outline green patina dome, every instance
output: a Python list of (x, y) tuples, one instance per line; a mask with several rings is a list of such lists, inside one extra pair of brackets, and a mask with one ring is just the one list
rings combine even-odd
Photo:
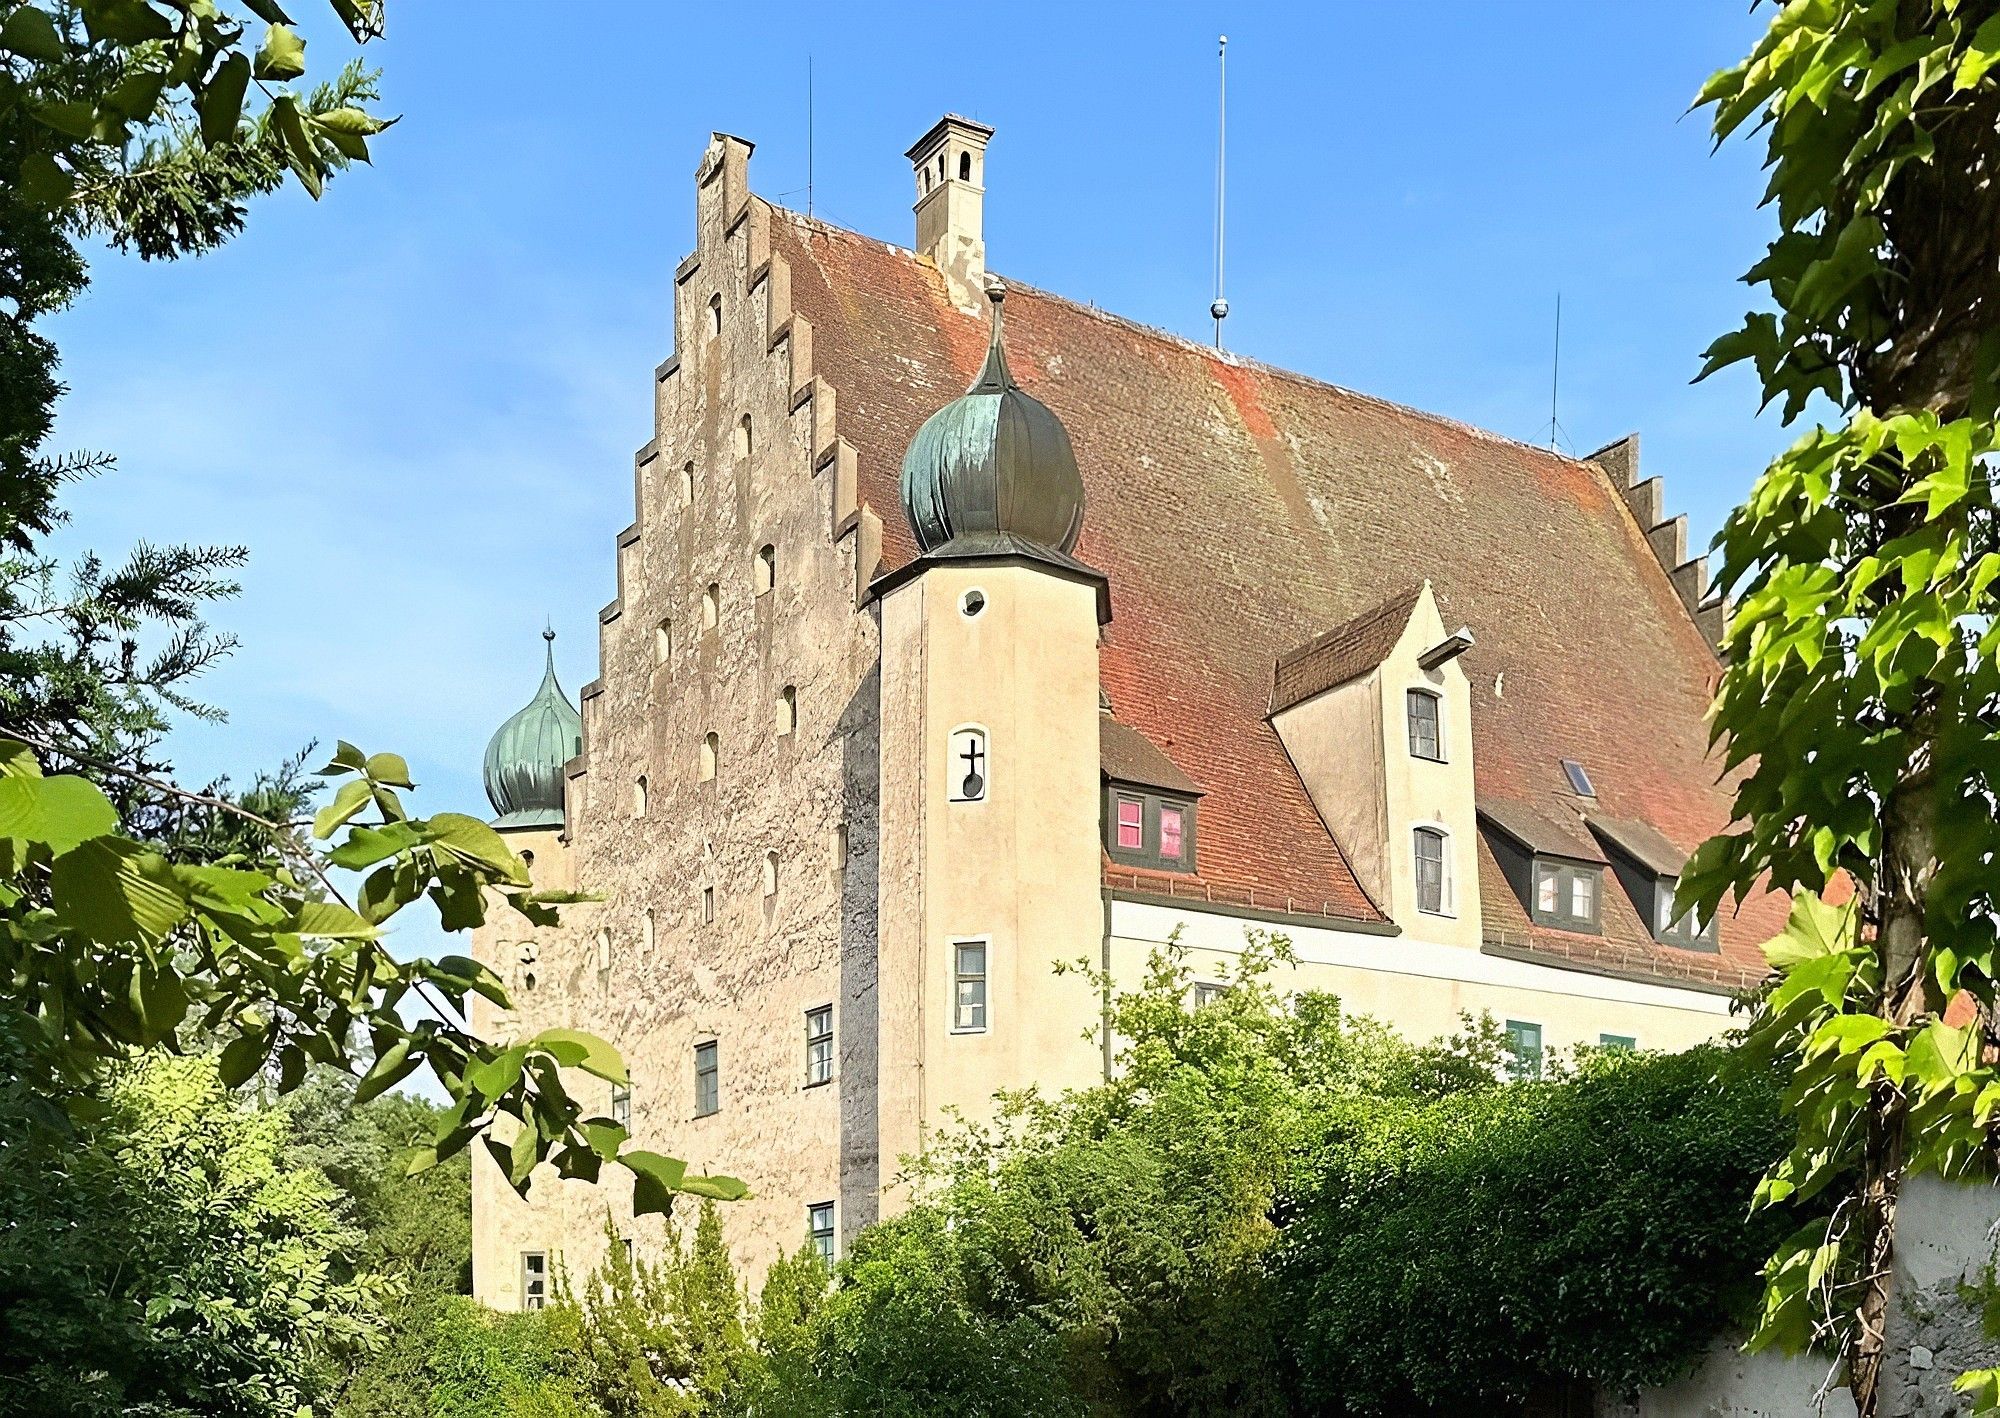
[(1057, 415), (1014, 383), (1002, 347), (1002, 287), (996, 282), (987, 288), (993, 307), (991, 340), (984, 367), (967, 393), (934, 413), (920, 428), (903, 460), (900, 497), (920, 548), (924, 553), (975, 554), (1048, 548), (1068, 556), (1082, 528), (1084, 489), (1068, 434)]
[(564, 821), (564, 765), (581, 752), (581, 716), (559, 687), (553, 663), (553, 631), (543, 633), (548, 646), (545, 672), (539, 688), (528, 704), (508, 719), (492, 737), (485, 752), (483, 777), (486, 791), (497, 814), (495, 827), (561, 826)]

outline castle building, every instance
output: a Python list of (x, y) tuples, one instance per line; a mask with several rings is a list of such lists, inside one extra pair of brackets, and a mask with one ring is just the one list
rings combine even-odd
[[(1672, 891), (1688, 852), (1730, 816), (1705, 726), (1724, 611), (1630, 438), (1576, 460), (1225, 353), (987, 274), (982, 230), (988, 127), (947, 116), (908, 151), (916, 188), (916, 248), (908, 250), (781, 209), (751, 192), (748, 141), (715, 134), (697, 169), (698, 246), (675, 271), (675, 352), (654, 371), (654, 429), (634, 459), (635, 521), (616, 537), (617, 597), (600, 612), (600, 675), (571, 710), (549, 669), (533, 701), (494, 737), (485, 765), (497, 820), (543, 887), (593, 893), (542, 932), (495, 917), (474, 948), (509, 984), (515, 1013), (474, 1021), (496, 1035), (560, 1024), (602, 1033), (625, 1053), (632, 1084), (594, 1101), (643, 1145), (750, 1184), (724, 1220), (739, 1262), (752, 1274), (809, 1238), (828, 1254), (900, 1201), (899, 1166), (953, 1110), (978, 1119), (997, 1088), (1089, 1086), (1112, 1065), (1096, 985), (1073, 961), (1133, 983), (1153, 950), (1177, 937), (1206, 992), (1225, 987), (1250, 929), (1283, 933), (1298, 957), (1276, 983), (1328, 991), (1420, 1040), (1453, 1030), (1463, 1010), (1504, 1021), (1524, 1072), (1577, 1043), (1678, 1049), (1724, 1030), (1731, 996), (1758, 978), (1785, 903), (1759, 896), (1708, 922), (1674, 918)], [(614, 1188), (541, 1178), (522, 1202), (482, 1155), (474, 1179), (475, 1292), (501, 1309), (540, 1304), (558, 1267), (587, 1271), (613, 1235), (645, 1251), (661, 1233)]]

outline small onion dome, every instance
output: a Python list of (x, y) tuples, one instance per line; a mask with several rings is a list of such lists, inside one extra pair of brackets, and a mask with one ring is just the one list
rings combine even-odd
[(989, 348), (983, 368), (967, 393), (934, 413), (919, 430), (905, 456), (901, 476), (901, 500), (922, 553), (974, 554), (1026, 547), (1051, 549), (1067, 557), (1081, 530), (1085, 493), (1067, 431), (1052, 410), (1018, 387), (1007, 366), (1002, 343), (1003, 286), (993, 280), (986, 289), (993, 308)]
[(553, 630), (543, 632), (547, 648), (546, 668), (540, 686), (528, 704), (504, 722), (486, 747), (483, 772), (485, 790), (497, 814), (495, 827), (561, 826), (564, 821), (564, 769), (567, 762), (581, 752), (581, 716), (559, 687), (553, 663)]

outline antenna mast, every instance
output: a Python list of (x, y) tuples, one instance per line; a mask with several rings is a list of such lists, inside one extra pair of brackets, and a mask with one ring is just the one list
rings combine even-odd
[(807, 141), (808, 181), (806, 186), (808, 201), (807, 205), (809, 218), (813, 215), (814, 181), (814, 113), (813, 58), (809, 53), (808, 60), (808, 128)]
[(1214, 344), (1219, 350), (1222, 346), (1222, 324), (1229, 312), (1229, 306), (1224, 294), (1225, 179), (1226, 167), (1226, 34), (1218, 38), (1218, 130), (1215, 225), (1215, 297), (1209, 310), (1214, 322)]
[(1549, 425), (1549, 444), (1551, 451), (1558, 451), (1558, 439), (1561, 432), (1558, 416), (1558, 401), (1560, 366), (1561, 312), (1561, 295), (1559, 290), (1556, 296), (1555, 315), (1554, 348), (1552, 366), (1551, 395), (1551, 415)]

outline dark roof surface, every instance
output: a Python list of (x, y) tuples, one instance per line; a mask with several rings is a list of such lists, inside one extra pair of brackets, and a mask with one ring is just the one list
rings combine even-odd
[(1384, 661), (1405, 630), (1423, 589), (1420, 585), (1398, 595), (1277, 659), (1270, 712), (1275, 714), (1374, 670)]
[(1684, 868), (1688, 855), (1647, 824), (1627, 819), (1614, 818), (1598, 814), (1589, 814), (1587, 820), (1591, 830), (1631, 860), (1661, 876), (1677, 877)]
[(1603, 865), (1607, 859), (1576, 813), (1560, 809), (1545, 811), (1514, 801), (1480, 799), (1477, 805), (1478, 815), (1487, 826), (1497, 829), (1532, 853), (1557, 856)]
[(1155, 745), (1141, 733), (1106, 714), (1100, 713), (1100, 767), (1105, 777), (1137, 786), (1158, 788), (1173, 792), (1199, 796), (1202, 790)]
[[(1157, 332), (1011, 281), (1006, 310), (1009, 363), (1017, 380), (1065, 422), (1088, 495), (1078, 559), (1108, 575), (1115, 613), (1102, 641), (1101, 674), (1119, 718), (1160, 748), (1202, 788), (1199, 889), (1218, 901), (1379, 922), (1267, 720), (1277, 659), (1428, 578), (1447, 625), (1469, 624), (1478, 641), (1460, 660), (1470, 685), (1479, 799), (1548, 811), (1563, 805), (1561, 757), (1587, 765), (1605, 813), (1652, 824), (1667, 840), (1689, 848), (1727, 824), (1729, 800), (1707, 748), (1705, 713), (1718, 665), (1605, 469)], [(815, 371), (837, 391), (839, 432), (856, 450), (862, 499), (882, 518), (884, 562), (895, 567), (915, 554), (896, 488), (901, 457), (921, 422), (966, 387), (986, 354), (986, 322), (953, 306), (938, 270), (909, 251), (776, 210), (770, 244), (789, 264), (794, 308), (813, 322)], [(1643, 922), (1609, 918), (1604, 942), (1665, 977), (1752, 979), (1765, 972), (1757, 945), (1783, 926), (1783, 899), (1762, 895), (1720, 921), (1722, 955), (1691, 963), (1653, 941)], [(1527, 924), (1518, 907), (1489, 916), (1490, 929), (1554, 958), (1571, 958), (1572, 942)]]

